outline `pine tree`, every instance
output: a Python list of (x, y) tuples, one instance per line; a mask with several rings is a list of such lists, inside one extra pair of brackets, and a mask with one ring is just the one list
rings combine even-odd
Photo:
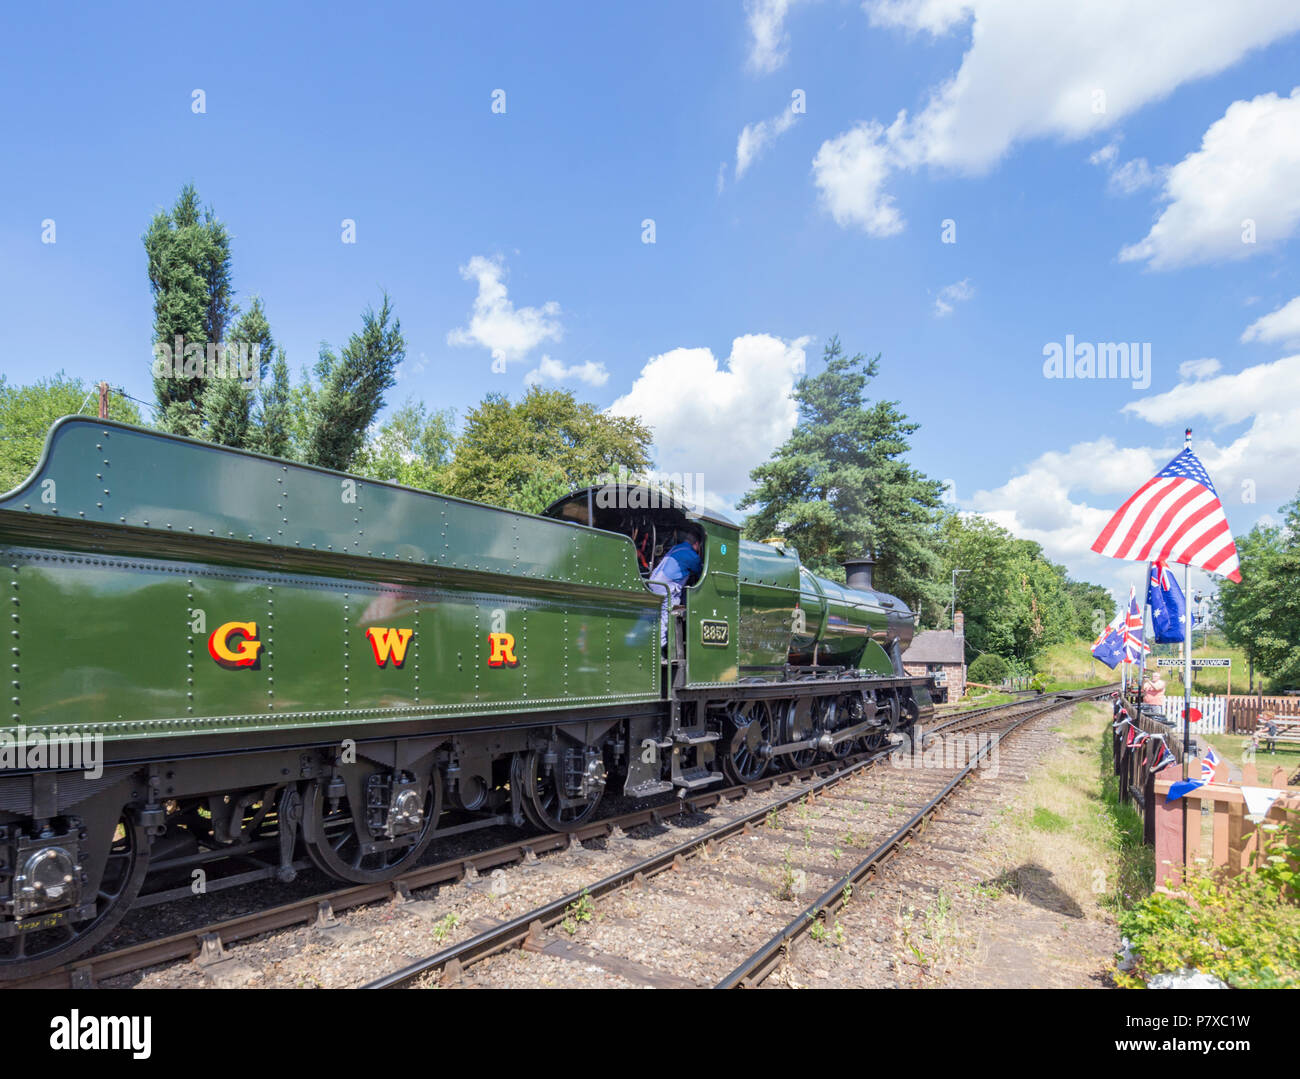
[[(259, 386), (264, 378), (274, 349), (274, 343), (261, 299), (254, 296), (249, 310), (241, 316), (232, 333), (231, 344), (235, 347), (228, 355), (227, 369), (222, 377), (209, 378), (201, 399), (205, 437), (214, 442), (237, 448), (256, 448), (259, 438), (253, 426), (252, 406)], [(241, 376), (245, 367), (248, 371), (247, 378)], [(241, 367), (235, 370), (236, 356)]]
[[(203, 209), (193, 184), (186, 184), (171, 211), (156, 214), (143, 238), (148, 260), (148, 276), (154, 298), (155, 392), (159, 408), (159, 422), (162, 429), (191, 436), (202, 435), (207, 345), (222, 342), (227, 322), (234, 312), (229, 234), (210, 208)], [(164, 371), (160, 369), (162, 359), (170, 359)]]
[(352, 336), (340, 355), (336, 356), (327, 348), (323, 348), (316, 370), (321, 382), (319, 390), (309, 395), (310, 412), (308, 429), (304, 432), (305, 462), (342, 471), (348, 469), (362, 446), (368, 428), (384, 404), (384, 392), (395, 385), (395, 371), (405, 354), (405, 342), (400, 330), (400, 321), (393, 316), (391, 302), (386, 292), (378, 315), (370, 308), (364, 313), (362, 331)]
[(930, 611), (944, 604), (944, 591), (937, 579), (938, 564), (936, 526), (942, 486), (906, 464), (909, 438), (918, 428), (890, 401), (869, 402), (863, 397), (868, 382), (878, 374), (880, 357), (846, 356), (838, 339), (833, 337), (824, 350), (824, 371), (801, 378), (793, 393), (800, 417), (789, 439), (750, 475), (757, 486), (739, 503), (739, 508), (760, 507), (745, 523), (746, 535), (759, 540), (778, 535), (798, 549), (803, 562), (817, 572), (844, 579), (838, 563), (847, 558), (868, 554), (877, 560), (876, 585)]
[(279, 349), (271, 367), (269, 383), (263, 380), (259, 390), (260, 399), (257, 416), (257, 425), (249, 448), (276, 457), (289, 457), (291, 453), (291, 391), (289, 369), (283, 349)]

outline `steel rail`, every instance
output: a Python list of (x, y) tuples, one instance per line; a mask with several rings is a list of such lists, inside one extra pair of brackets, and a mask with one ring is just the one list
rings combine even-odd
[[(542, 930), (561, 921), (571, 905), (584, 898), (596, 899), (679, 864), (716, 841), (747, 830), (770, 813), (838, 783), (893, 753), (897, 747), (891, 745), (830, 773), (810, 787), (802, 788), (773, 803), (769, 803), (689, 840), (628, 866), (593, 883), (535, 908), (517, 917), (423, 958), (408, 966), (365, 984), (363, 989), (390, 989), (408, 985), (421, 976), (436, 971), (458, 972), (468, 965), (539, 936)], [(1023, 707), (1026, 701), (1011, 702), (955, 717), (931, 732), (966, 726), (991, 712)], [(1051, 707), (1059, 707), (1099, 690), (1088, 690), (1056, 695), (1066, 698)], [(1048, 708), (1029, 714), (1022, 722), (1044, 713)]]
[[(744, 960), (714, 987), (719, 989), (752, 988), (762, 983), (777, 967), (793, 942), (811, 928), (817, 919), (823, 919), (847, 903), (846, 890), (870, 877), (899, 850), (905, 841), (940, 809), (956, 789), (971, 776), (992, 747), (987, 743), (967, 765), (905, 823), (761, 947)], [(1009, 734), (1030, 721), (1082, 699), (1095, 699), (1110, 691), (1110, 686), (1088, 695), (1059, 699), (1026, 715), (1015, 718), (1002, 733)]]

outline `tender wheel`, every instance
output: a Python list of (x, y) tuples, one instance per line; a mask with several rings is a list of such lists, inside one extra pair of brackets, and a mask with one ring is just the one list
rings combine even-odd
[(771, 745), (773, 737), (773, 716), (768, 702), (758, 700), (739, 703), (731, 709), (724, 724), (724, 743), (720, 746), (722, 769), (729, 780), (737, 784), (752, 783), (763, 776), (769, 766), (769, 758), (764, 755), (764, 747)]
[(574, 830), (592, 817), (603, 796), (605, 785), (605, 772), (602, 755), (589, 753), (584, 747), (569, 746), (557, 753), (553, 763), (548, 763), (544, 752), (535, 749), (516, 758), (516, 773), (521, 784), (522, 804), (525, 815), (534, 826), (549, 831), (562, 832)]
[[(138, 894), (148, 870), (149, 858), (149, 839), (144, 829), (125, 813), (117, 824), (95, 901), (96, 912), (92, 918), (78, 922), (66, 922), (47, 928), (35, 928), (0, 940), (0, 981), (26, 977), (48, 971), (88, 951), (108, 934), (125, 914)], [(38, 923), (42, 920), (42, 915), (33, 915), (26, 921)]]
[(337, 810), (331, 810), (324, 780), (315, 780), (309, 786), (303, 798), (303, 823), (304, 845), (310, 859), (322, 872), (341, 880), (358, 883), (373, 883), (392, 879), (416, 864), (433, 839), (442, 807), (442, 783), (440, 771), (435, 769), (425, 795), (420, 830), (389, 839), (373, 836), (366, 825), (355, 820), (348, 797), (339, 798)]

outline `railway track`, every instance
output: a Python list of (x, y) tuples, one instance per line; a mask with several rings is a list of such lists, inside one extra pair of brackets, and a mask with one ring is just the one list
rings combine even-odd
[[(892, 752), (892, 747), (843, 767), (776, 801), (723, 822), (710, 831), (623, 868), (587, 886), (554, 899), (512, 919), (367, 984), (364, 988), (381, 989), (434, 983), (457, 984), (468, 967), (515, 948), (573, 958), (650, 985), (689, 984), (639, 962), (602, 953), (587, 942), (547, 937), (548, 931), (574, 917), (589, 918), (594, 904), (636, 884), (648, 887), (652, 879), (672, 869), (683, 870), (691, 859), (710, 855), (723, 842), (738, 836), (757, 837), (761, 823), (801, 802), (809, 806)], [(891, 830), (871, 852), (753, 952), (718, 983), (720, 987), (753, 986), (762, 983), (794, 940), (810, 931), (850, 897), (853, 886), (871, 877), (942, 805), (981, 764), (988, 747), (925, 794), (926, 799), (902, 826)], [(973, 734), (993, 728), (1002, 736), (1060, 707), (1109, 692), (1111, 686), (1051, 696), (1051, 700), (1018, 701), (965, 713), (935, 726), (927, 735)]]
[[(696, 839), (654, 855), (591, 886), (587, 892), (593, 897), (688, 858), (692, 849), (753, 826), (756, 821), (869, 766), (893, 751), (890, 746), (876, 752), (771, 775), (751, 784), (712, 791), (596, 820), (571, 832), (555, 832), (529, 836), (485, 850), (421, 866), (387, 882), (347, 886), (297, 899), (285, 904), (185, 930), (152, 940), (87, 956), (54, 971), (4, 984), (6, 988), (93, 988), (107, 980), (173, 962), (195, 960), (209, 968), (227, 959), (226, 946), (278, 930), (303, 925), (331, 926), (339, 913), (377, 903), (405, 904), (416, 890), (477, 877), (505, 865), (534, 862), (539, 856), (647, 825), (653, 825), (789, 786), (797, 789), (729, 819), (702, 840)], [(403, 984), (428, 970), (469, 963), (527, 938), (534, 922), (556, 922), (576, 897), (567, 895), (551, 904), (528, 913), (521, 927), (510, 923), (480, 935), (493, 941), (466, 941), (458, 955), (425, 959), (418, 973), (409, 968), (371, 985)], [(973, 710), (942, 721), (927, 733), (966, 731), (1002, 722), (1006, 713), (1027, 708), (1024, 701)]]

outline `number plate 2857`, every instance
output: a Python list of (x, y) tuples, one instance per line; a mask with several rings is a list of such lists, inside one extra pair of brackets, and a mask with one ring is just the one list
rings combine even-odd
[(701, 644), (708, 646), (726, 646), (729, 642), (729, 625), (728, 621), (702, 620), (700, 624), (701, 630)]

